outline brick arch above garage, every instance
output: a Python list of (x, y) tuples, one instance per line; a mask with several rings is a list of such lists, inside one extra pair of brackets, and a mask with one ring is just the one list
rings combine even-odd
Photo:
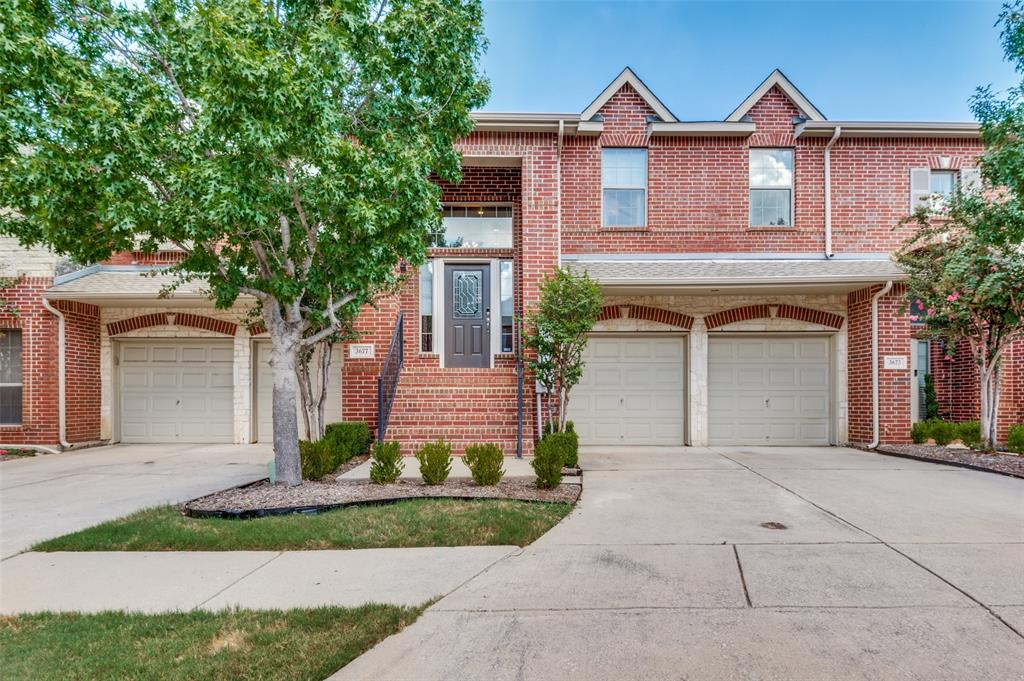
[(682, 330), (691, 330), (694, 320), (692, 316), (661, 308), (628, 304), (621, 305), (608, 305), (603, 307), (598, 320), (605, 321), (619, 319), (631, 319), (655, 322), (670, 325)]
[(145, 328), (159, 326), (173, 326), (193, 328), (229, 336), (235, 336), (238, 324), (228, 321), (190, 313), (161, 312), (146, 314), (108, 323), (107, 330), (109, 335), (114, 336)]
[(764, 304), (758, 304), (734, 308), (717, 312), (706, 316), (705, 323), (708, 331), (728, 324), (752, 320), (770, 318), (781, 318), (816, 324), (839, 330), (843, 326), (844, 316), (836, 313), (785, 304), (774, 305)]

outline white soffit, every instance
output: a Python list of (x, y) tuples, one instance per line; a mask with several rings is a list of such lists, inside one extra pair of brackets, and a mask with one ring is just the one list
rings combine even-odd
[(629, 67), (626, 67), (598, 96), (580, 115), (581, 121), (588, 121), (596, 115), (599, 111), (625, 84), (629, 84), (664, 122), (676, 122), (677, 118), (670, 111)]
[(778, 86), (782, 91), (800, 110), (807, 119), (813, 121), (825, 121), (825, 117), (799, 90), (779, 69), (775, 69), (727, 118), (726, 122), (733, 122), (740, 121), (767, 92), (773, 87)]

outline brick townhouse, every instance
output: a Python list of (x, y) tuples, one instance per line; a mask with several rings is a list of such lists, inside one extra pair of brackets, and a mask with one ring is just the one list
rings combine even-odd
[[(397, 376), (397, 390), (386, 393), (386, 434), (409, 450), (418, 443), (444, 435), (461, 451), (468, 442), (493, 441), (512, 452), (521, 436), (528, 454), (536, 431), (536, 387), (527, 371), (520, 391), (517, 372), (518, 318), (536, 303), (542, 278), (559, 264), (594, 277), (605, 295), (603, 314), (587, 346), (585, 374), (568, 407), (583, 443), (645, 445), (814, 445), (908, 441), (911, 423), (922, 416), (924, 375), (932, 373), (943, 408), (954, 419), (978, 418), (977, 374), (965, 352), (950, 359), (938, 343), (920, 340), (904, 306), (903, 276), (890, 257), (907, 234), (897, 223), (927, 196), (978, 182), (979, 133), (975, 123), (829, 121), (782, 73), (776, 70), (722, 121), (681, 121), (632, 71), (626, 69), (579, 114), (480, 113), (475, 131), (458, 145), (464, 155), (464, 179), (458, 186), (442, 183), (443, 226), (422, 269), (409, 268), (400, 294), (360, 313), (360, 339), (337, 349), (328, 410), (336, 419), (360, 419), (378, 427), (380, 375)], [(215, 310), (198, 285), (185, 286), (168, 299), (158, 295), (168, 275), (147, 276), (174, 261), (174, 251), (151, 256), (127, 253), (107, 263), (61, 274), (58, 259), (45, 252), (25, 252), (7, 239), (1, 263), (9, 280), (2, 294), (14, 310), (0, 315), (0, 443), (56, 445), (92, 442), (249, 442), (269, 440), (271, 427), (267, 334), (250, 323), (244, 300), (233, 310)], [(1024, 343), (1007, 358), (1000, 431), (1024, 420)]]

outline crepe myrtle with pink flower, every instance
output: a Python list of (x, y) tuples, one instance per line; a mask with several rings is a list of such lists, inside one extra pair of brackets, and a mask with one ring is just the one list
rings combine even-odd
[(1004, 194), (977, 192), (959, 192), (949, 199), (940, 218), (924, 208), (906, 220), (918, 229), (895, 256), (908, 275), (907, 298), (910, 309), (909, 320), (923, 324), (924, 333), (946, 341), (946, 360), (951, 360), (958, 347), (968, 346), (979, 371), (982, 445), (986, 448), (995, 448), (1003, 359), (1013, 341), (1024, 337), (1024, 245), (1011, 239), (992, 239), (993, 221), (1003, 219), (1007, 213), (1006, 203), (1021, 200)]

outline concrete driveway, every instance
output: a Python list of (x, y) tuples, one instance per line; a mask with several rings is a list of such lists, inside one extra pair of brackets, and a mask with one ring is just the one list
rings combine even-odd
[(338, 673), (336, 679), (810, 679), (1024, 679), (1024, 480), (838, 448), (639, 448), (589, 450), (580, 455), (585, 474), (582, 502), (569, 518), (531, 546), (500, 561), (438, 602), (411, 627), (385, 641)]
[(272, 457), (270, 445), (163, 445), (114, 445), (0, 463), (0, 559), (9, 557), (28, 548), (35, 543), (125, 515), (145, 507), (182, 501), (230, 486), (246, 483), (266, 476), (266, 462)]

